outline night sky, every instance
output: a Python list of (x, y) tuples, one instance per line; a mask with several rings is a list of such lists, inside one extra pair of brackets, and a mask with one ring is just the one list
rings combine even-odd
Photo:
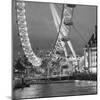
[[(49, 49), (52, 48), (53, 43), (54, 44), (57, 37), (56, 27), (55, 27), (52, 15), (50, 9), (49, 4), (47, 3), (26, 2), (26, 15), (28, 27), (29, 39), (30, 37), (31, 44), (33, 49), (38, 47), (39, 48)], [(83, 55), (83, 48), (88, 41), (92, 34), (95, 29), (96, 21), (96, 6), (95, 6), (77, 5), (75, 9), (74, 8), (73, 21), (74, 25), (71, 27), (71, 31), (69, 36), (75, 51), (76, 51), (76, 54), (81, 55)], [(12, 30), (13, 48), (13, 57), (16, 58), (19, 52), (23, 53), (23, 51), (21, 47), (20, 46), (20, 40), (17, 33), (18, 33), (16, 21), (16, 14), (15, 3), (13, 0), (12, 5)], [(62, 5), (60, 4), (56, 4), (57, 10), (60, 17), (61, 13)], [(67, 47), (69, 53), (70, 55), (70, 51), (67, 45), (65, 46)], [(81, 35), (81, 36), (79, 35), (80, 33)]]

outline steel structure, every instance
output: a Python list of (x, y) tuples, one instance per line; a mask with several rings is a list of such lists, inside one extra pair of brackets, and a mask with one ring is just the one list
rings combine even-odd
[[(72, 53), (74, 58), (76, 58), (76, 54), (71, 43), (71, 41), (70, 41), (68, 36), (70, 32), (71, 25), (73, 25), (72, 18), (73, 12), (75, 5), (66, 5), (64, 4), (63, 16), (62, 19), (60, 18), (57, 12), (56, 7), (54, 4), (50, 4), (50, 8), (53, 16), (55, 27), (56, 25), (57, 33), (59, 34), (55, 45), (55, 49), (58, 50), (63, 50), (65, 54), (66, 60), (68, 55), (67, 50), (65, 44), (66, 43), (68, 43), (70, 49)], [(61, 27), (58, 26), (62, 25), (61, 26)]]
[(26, 18), (25, 11), (26, 13), (25, 6), (25, 2), (23, 1), (16, 1), (16, 5), (17, 17), (17, 21), (19, 33), (18, 33), (20, 37), (22, 47), (25, 54), (29, 61), (30, 62), (31, 62), (33, 66), (40, 66), (42, 62), (42, 59), (36, 56), (36, 55), (33, 51), (31, 47), (30, 41), (28, 35), (28, 31)]
[[(61, 20), (57, 12), (56, 7), (54, 4), (50, 4), (50, 8), (53, 16), (54, 22), (55, 25), (57, 30), (58, 36), (55, 46), (54, 51), (57, 52), (55, 51), (60, 51), (60, 50), (64, 51), (66, 59), (67, 61), (67, 57), (68, 55), (67, 50), (65, 44), (66, 43), (68, 43), (69, 46), (74, 58), (76, 59), (76, 54), (71, 43), (71, 42), (68, 37), (70, 30), (72, 23), (73, 25), (72, 20), (73, 10), (75, 6), (73, 5), (66, 5), (64, 4), (63, 16)], [(18, 33), (20, 38), (22, 47), (25, 54), (28, 59), (29, 62), (33, 64), (32, 65), (36, 68), (37, 68), (42, 72), (44, 72), (44, 70), (38, 66), (41, 66), (42, 64), (42, 59), (38, 57), (37, 56), (32, 49), (30, 41), (28, 35), (28, 30), (26, 16), (25, 11), (26, 13), (25, 6), (25, 2), (23, 1), (16, 1), (16, 5), (17, 17), (17, 21), (19, 33)]]

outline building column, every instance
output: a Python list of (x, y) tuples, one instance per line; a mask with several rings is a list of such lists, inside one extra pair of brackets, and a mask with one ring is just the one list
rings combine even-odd
[(90, 61), (89, 59), (90, 63), (90, 67), (92, 67), (92, 49), (90, 47)]
[(84, 48), (84, 67), (86, 67), (86, 58), (87, 60), (86, 55), (86, 48)]

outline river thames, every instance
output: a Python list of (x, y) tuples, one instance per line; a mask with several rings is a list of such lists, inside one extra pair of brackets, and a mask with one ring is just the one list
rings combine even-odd
[(70, 96), (74, 95), (72, 96), (79, 95), (83, 95), (96, 94), (97, 92), (97, 82), (95, 81), (86, 81), (72, 80), (68, 81), (70, 80), (60, 83), (43, 84), (34, 84), (29, 86), (31, 87), (26, 87), (22, 89), (18, 89), (13, 92), (13, 98), (16, 99), (35, 98), (43, 97), (47, 97), (62, 96)]

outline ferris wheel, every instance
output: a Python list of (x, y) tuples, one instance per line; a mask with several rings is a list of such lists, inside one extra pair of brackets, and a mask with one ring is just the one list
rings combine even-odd
[(41, 58), (37, 57), (35, 53), (33, 52), (30, 42), (28, 35), (27, 21), (25, 13), (26, 12), (25, 7), (25, 2), (23, 1), (18, 1), (16, 2), (17, 10), (17, 21), (19, 33), (18, 33), (20, 38), (22, 47), (25, 54), (29, 61), (30, 63), (31, 61), (32, 65), (36, 66), (40, 66), (42, 61)]
[(68, 55), (67, 50), (65, 46), (66, 42), (68, 44), (74, 58), (75, 57), (76, 59), (76, 54), (74, 50), (70, 40), (68, 36), (69, 36), (71, 27), (73, 25), (72, 18), (73, 12), (75, 5), (65, 4), (63, 4), (62, 16), (60, 17), (62, 17), (61, 20), (57, 12), (56, 8), (54, 4), (50, 4), (50, 8), (53, 16), (54, 22), (55, 25), (57, 30), (58, 36), (55, 46), (55, 49), (62, 49), (64, 51), (66, 59)]
[[(55, 51), (56, 54), (56, 51), (60, 51), (60, 50), (64, 51), (66, 59), (67, 61), (67, 57), (68, 55), (67, 50), (65, 45), (66, 43), (68, 44), (70, 49), (72, 53), (74, 58), (76, 58), (76, 54), (74, 50), (70, 40), (68, 36), (70, 34), (70, 30), (71, 26), (73, 23), (72, 21), (73, 13), (75, 5), (65, 4), (63, 4), (62, 16), (61, 20), (57, 12), (55, 4), (49, 4), (52, 14), (54, 21), (54, 23), (56, 27), (58, 35), (56, 43), (53, 45), (55, 45), (53, 51)], [(41, 66), (42, 62), (42, 59), (36, 55), (34, 51), (32, 49), (30, 41), (28, 34), (27, 20), (26, 15), (25, 2), (23, 1), (16, 1), (17, 10), (16, 8), (17, 16), (17, 21), (18, 29), (19, 33), (18, 33), (20, 38), (22, 47), (25, 54), (28, 59), (29, 62), (32, 63), (33, 66), (37, 67)]]

